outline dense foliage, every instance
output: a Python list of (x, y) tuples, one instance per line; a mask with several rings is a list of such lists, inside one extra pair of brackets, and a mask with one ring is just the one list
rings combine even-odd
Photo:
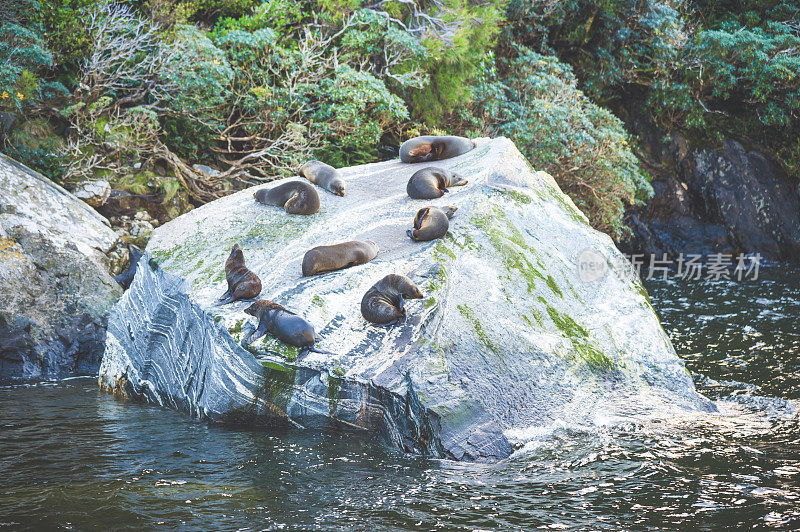
[(746, 1), (732, 2), (723, 10), (718, 2), (694, 1), (686, 5), (686, 11), (695, 17), (693, 30), (686, 45), (682, 48), (675, 67), (664, 82), (655, 86), (650, 96), (649, 107), (665, 126), (686, 128), (698, 137), (711, 140), (733, 136), (761, 149), (776, 153), (795, 176), (800, 170), (800, 3), (772, 0), (763, 2)]
[(620, 120), (608, 111), (594, 104), (576, 88), (577, 82), (570, 67), (551, 56), (545, 56), (524, 48), (517, 48), (517, 57), (498, 60), (497, 69), (489, 69), (489, 75), (476, 89), (476, 119), (491, 132), (511, 137), (535, 168), (545, 170), (553, 175), (561, 187), (589, 217), (594, 226), (616, 237), (624, 231), (621, 223), (626, 205), (651, 197), (652, 191), (630, 148), (628, 136)]
[(504, 36), (505, 47), (523, 43), (541, 52), (553, 54), (573, 66), (584, 90), (599, 103), (616, 108), (638, 102), (638, 111), (653, 115), (665, 130), (682, 129), (701, 142), (712, 143), (723, 137), (733, 137), (757, 148), (778, 154), (789, 169), (796, 173), (800, 165), (800, 4), (791, 0), (713, 2), (709, 0), (606, 0), (599, 2), (584, 0), (511, 0), (508, 10), (510, 25)]
[[(393, 153), (401, 141), (415, 133), (508, 135), (536, 167), (549, 171), (597, 227), (617, 237), (622, 233), (622, 214), (628, 205), (646, 200), (652, 190), (634, 155), (633, 142), (613, 112), (650, 114), (665, 132), (678, 128), (698, 142), (711, 144), (728, 136), (777, 155), (795, 172), (800, 161), (800, 8), (791, 0), (712, 2), (708, 0), (442, 0), (435, 2), (412, 0), (133, 0), (108, 4), (97, 0), (0, 0), (0, 10), (7, 14), (0, 23), (0, 132), (3, 150), (56, 179), (71, 181), (103, 176), (119, 188), (156, 186), (151, 169), (165, 168), (199, 204), (256, 181), (291, 174), (300, 161), (313, 156), (337, 166), (369, 162)], [(199, 162), (222, 170), (213, 178), (192, 168)]]

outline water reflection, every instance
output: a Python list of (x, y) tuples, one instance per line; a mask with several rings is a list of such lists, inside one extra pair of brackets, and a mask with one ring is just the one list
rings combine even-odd
[(74, 380), (55, 386), (0, 388), (0, 524), (20, 528), (135, 529), (160, 527), (202, 529), (325, 529), (351, 527), (358, 529), (422, 529), (643, 528), (800, 527), (800, 426), (797, 421), (798, 367), (797, 317), (800, 313), (800, 274), (768, 274), (763, 286), (683, 285), (671, 281), (648, 284), (653, 302), (702, 392), (716, 399), (721, 412), (675, 416), (589, 427), (557, 424), (532, 436), (510, 460), (490, 465), (460, 464), (403, 455), (367, 440), (349, 435), (297, 432), (234, 431), (195, 422), (167, 409), (118, 402), (98, 392), (94, 380)]

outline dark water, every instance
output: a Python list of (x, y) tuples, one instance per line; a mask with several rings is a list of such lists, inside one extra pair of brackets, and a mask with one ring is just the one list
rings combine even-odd
[(569, 528), (608, 529), (757, 527), (800, 528), (800, 426), (794, 411), (800, 391), (800, 270), (771, 271), (756, 283), (659, 281), (647, 284), (654, 304), (702, 392), (719, 402), (720, 414), (626, 424), (613, 427), (557, 427), (533, 439), (507, 461), (492, 465), (459, 464), (406, 456), (350, 435), (232, 431), (195, 422), (168, 410), (120, 402), (98, 393), (93, 380), (75, 380), (55, 385), (0, 388), (0, 528), (145, 529), (160, 528), (207, 529), (496, 529)]

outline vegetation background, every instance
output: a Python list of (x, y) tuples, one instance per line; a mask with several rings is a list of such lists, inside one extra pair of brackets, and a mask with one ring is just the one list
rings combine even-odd
[[(507, 135), (538, 169), (549, 171), (596, 227), (618, 238), (624, 234), (623, 214), (629, 206), (646, 201), (652, 193), (636, 140), (627, 132), (632, 117), (647, 116), (665, 135), (677, 130), (698, 145), (712, 145), (728, 137), (773, 156), (795, 178), (800, 167), (800, 3), (793, 0), (746, 0), (723, 2), (700, 0), (316, 0), (134, 0), (108, 3), (95, 0), (0, 0), (0, 150), (67, 186), (88, 180), (105, 179), (116, 189), (157, 194), (164, 201), (180, 193), (197, 205), (254, 183), (292, 174), (299, 162), (314, 157), (339, 167), (394, 157), (400, 142), (418, 134)], [(208, 172), (193, 166), (200, 163), (220, 171)]]

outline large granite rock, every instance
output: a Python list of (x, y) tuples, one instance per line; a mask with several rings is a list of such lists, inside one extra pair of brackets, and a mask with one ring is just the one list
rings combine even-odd
[(77, 375), (90, 375), (97, 371), (104, 348), (106, 318), (122, 291), (109, 274), (123, 262), (125, 251), (116, 235), (90, 207), (71, 194), (30, 169), (0, 154), (0, 382), (60, 378)]
[[(207, 420), (369, 431), (406, 450), (461, 460), (493, 460), (506, 457), (527, 429), (562, 423), (592, 424), (669, 409), (708, 409), (714, 406), (695, 392), (691, 378), (670, 344), (635, 273), (607, 236), (590, 228), (585, 218), (546, 173), (533, 171), (509, 139), (479, 140), (475, 151), (437, 164), (465, 175), (470, 182), (433, 201), (412, 200), (406, 194), (406, 182), (421, 165), (400, 164), (397, 160), (340, 170), (347, 183), (347, 196), (340, 198), (319, 190), (323, 205), (316, 215), (297, 217), (253, 201), (253, 188), (207, 204), (155, 230), (133, 284), (114, 309), (109, 324), (107, 347), (99, 377), (101, 387), (125, 397), (166, 405)], [(242, 246), (248, 266), (263, 280), (263, 295), (308, 318), (321, 338), (316, 351), (297, 361), (297, 351), (268, 338), (245, 347), (240, 344), (255, 322), (243, 312), (249, 302), (214, 306), (226, 287), (222, 265), (235, 242)], [(368, 324), (360, 314), (360, 299), (370, 286), (389, 273), (406, 274), (422, 288), (426, 299), (409, 302), (407, 322), (386, 329)], [(376, 259), (364, 265), (311, 278), (301, 278), (301, 258), (310, 247), (355, 239), (372, 239), (381, 247)], [(446, 239), (430, 243), (412, 242), (405, 234), (417, 210), (427, 204), (459, 206)]]

